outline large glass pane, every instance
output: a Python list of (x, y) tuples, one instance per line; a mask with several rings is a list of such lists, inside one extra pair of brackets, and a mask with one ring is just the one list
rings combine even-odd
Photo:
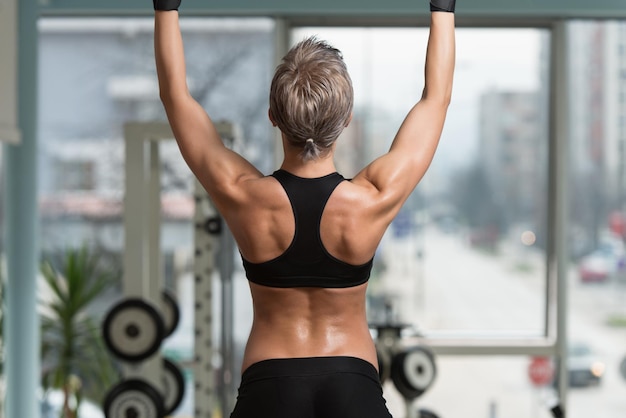
[[(166, 121), (165, 115), (159, 99), (153, 52), (153, 19), (51, 19), (40, 20), (40, 70), (39, 117), (40, 149), (39, 166), (42, 222), (41, 245), (44, 259), (59, 260), (56, 256), (69, 248), (75, 248), (85, 244), (102, 257), (119, 278), (124, 248), (124, 226), (122, 220), (122, 207), (124, 192), (124, 124), (128, 122)], [(269, 171), (273, 160), (273, 132), (267, 118), (267, 97), (274, 59), (273, 22), (268, 19), (180, 19), (185, 44), (189, 86), (192, 94), (216, 121), (230, 121), (241, 131), (238, 149), (261, 170)], [(194, 314), (193, 269), (194, 239), (193, 178), (173, 141), (164, 141), (160, 146), (162, 221), (161, 243), (165, 276), (163, 286), (178, 293), (181, 321), (174, 334), (163, 345), (163, 354), (185, 365), (193, 361)], [(89, 311), (98, 321), (121, 295), (119, 284), (90, 307)], [(187, 392), (181, 406), (174, 415), (192, 416), (194, 412), (192, 374), (186, 370)], [(89, 393), (89, 382), (85, 382), (85, 399), (100, 403), (103, 393)], [(241, 352), (244, 337), (239, 337), (235, 352)], [(44, 358), (44, 367), (52, 365)], [(214, 324), (219, 327), (219, 314)]]
[[(548, 150), (547, 125), (549, 32), (536, 29), (458, 29), (457, 34), (457, 65), (452, 102), (437, 154), (428, 172), (400, 213), (382, 242), (369, 292), (371, 321), (378, 322), (392, 316), (394, 320), (414, 324), (420, 333), (463, 336), (470, 338), (485, 336), (544, 335), (545, 307), (545, 264)], [(428, 29), (302, 28), (294, 31), (294, 42), (314, 33), (342, 50), (354, 82), (356, 103), (353, 122), (339, 141), (337, 165), (349, 176), (386, 150), (404, 117), (421, 95)]]
[[(440, 148), (430, 170), (382, 244), (370, 293), (372, 321), (380, 321), (392, 317), (416, 325), (417, 331), (429, 335), (461, 335), (471, 339), (485, 335), (542, 334), (544, 330), (547, 150), (547, 116), (549, 33), (532, 29), (459, 29), (458, 34), (458, 62), (454, 94)], [(570, 247), (568, 383), (570, 390), (568, 416), (581, 417), (600, 412), (607, 417), (620, 417), (626, 409), (623, 394), (626, 387), (625, 369), (626, 265), (624, 253), (626, 206), (626, 23), (582, 21), (569, 26), (570, 123), (569, 130), (571, 196), (568, 241)], [(343, 50), (354, 78), (357, 97), (356, 127), (360, 140), (384, 151), (407, 108), (420, 94), (421, 70), (425, 32), (418, 30), (379, 30), (306, 28), (296, 32), (295, 40), (315, 32)], [(439, 362), (459, 374), (445, 384), (441, 381), (422, 401), (426, 407), (431, 399), (439, 412), (455, 415), (500, 416), (505, 409), (507, 416), (548, 416), (541, 397), (550, 396), (550, 390), (531, 391), (526, 373), (529, 359), (484, 361), (443, 358)], [(361, 164), (368, 162), (375, 154), (362, 155)]]
[(604, 365), (604, 372), (598, 381), (586, 370), (579, 370), (575, 379), (571, 379), (571, 416), (577, 418), (596, 414), (605, 417), (622, 417), (626, 408), (626, 363), (622, 363), (626, 357), (626, 252), (624, 248), (626, 237), (626, 82), (626, 21), (576, 21), (569, 24), (570, 50), (569, 70), (570, 74), (570, 173), (571, 183), (569, 243), (571, 252), (569, 326), (572, 353), (577, 354), (569, 368), (582, 369), (592, 358)]

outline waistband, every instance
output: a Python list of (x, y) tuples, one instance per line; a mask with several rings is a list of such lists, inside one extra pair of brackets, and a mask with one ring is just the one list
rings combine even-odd
[(262, 360), (251, 365), (242, 373), (241, 385), (257, 380), (284, 377), (292, 377), (315, 376), (337, 373), (353, 373), (360, 374), (372, 379), (377, 383), (380, 384), (379, 374), (374, 365), (364, 359), (348, 356), (334, 356), (330, 357), (283, 358)]

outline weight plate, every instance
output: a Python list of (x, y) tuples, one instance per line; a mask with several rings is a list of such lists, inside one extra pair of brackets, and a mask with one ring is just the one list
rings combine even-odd
[(421, 349), (409, 351), (404, 358), (404, 373), (408, 383), (416, 389), (425, 390), (431, 385), (435, 377), (435, 367), (432, 355)]
[(119, 359), (131, 362), (139, 362), (148, 358), (158, 350), (165, 335), (163, 320), (158, 311), (150, 304), (140, 298), (130, 298), (119, 303), (110, 310), (103, 323), (103, 335), (106, 346)]
[(132, 379), (121, 382), (115, 386), (106, 394), (103, 405), (104, 412), (106, 418), (163, 418), (165, 415), (163, 404), (160, 394), (153, 386), (142, 380), (136, 379)]
[(184, 377), (179, 367), (171, 361), (164, 358), (163, 361), (163, 386), (164, 398), (165, 414), (168, 415), (175, 411), (183, 400), (185, 389), (185, 382)]
[(431, 386), (435, 379), (436, 375), (436, 367), (433, 353), (424, 347), (412, 347), (407, 351), (396, 354), (392, 360), (391, 373), (391, 377), (398, 391), (407, 399), (414, 399), (420, 396)]
[(177, 327), (179, 323), (180, 317), (180, 312), (179, 307), (176, 300), (174, 296), (171, 292), (164, 290), (162, 293), (162, 312), (163, 320), (165, 328), (165, 338), (171, 335)]

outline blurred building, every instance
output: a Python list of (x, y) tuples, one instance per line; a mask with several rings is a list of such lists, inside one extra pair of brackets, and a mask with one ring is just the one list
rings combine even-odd
[(626, 135), (626, 22), (611, 22), (604, 26), (605, 33), (604, 58), (605, 64), (599, 68), (604, 68), (604, 74), (602, 74), (605, 105), (604, 131), (604, 152), (603, 159), (608, 198), (607, 205), (608, 210), (624, 209), (626, 183), (624, 178), (626, 159), (625, 149)]
[(617, 36), (617, 61), (617, 71), (614, 73), (617, 74), (619, 111), (616, 119), (618, 129), (617, 136), (617, 179), (616, 189), (619, 194), (618, 208), (621, 209), (622, 216), (626, 218), (626, 22), (615, 23)]
[(535, 226), (541, 222), (536, 218), (537, 214), (545, 212), (545, 208), (538, 206), (545, 204), (547, 142), (541, 114), (543, 108), (540, 92), (513, 92), (491, 91), (483, 94), (480, 103), (480, 131), (479, 156), (494, 202), (504, 211), (504, 220), (507, 226), (517, 223)]
[(580, 240), (587, 242), (580, 252), (587, 252), (597, 247), (601, 232), (608, 227), (609, 214), (616, 211), (626, 213), (626, 24), (622, 22), (577, 21), (571, 24), (572, 50), (570, 54), (571, 80), (570, 97), (571, 115), (570, 122), (572, 189), (572, 226), (580, 233)]

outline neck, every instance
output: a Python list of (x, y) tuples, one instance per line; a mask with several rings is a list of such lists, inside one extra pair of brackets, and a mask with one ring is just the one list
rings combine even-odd
[(310, 161), (303, 162), (299, 154), (300, 150), (289, 149), (285, 146), (285, 156), (281, 168), (282, 169), (300, 177), (311, 178), (320, 177), (335, 172), (336, 170), (334, 163), (334, 152), (330, 152), (322, 158)]

